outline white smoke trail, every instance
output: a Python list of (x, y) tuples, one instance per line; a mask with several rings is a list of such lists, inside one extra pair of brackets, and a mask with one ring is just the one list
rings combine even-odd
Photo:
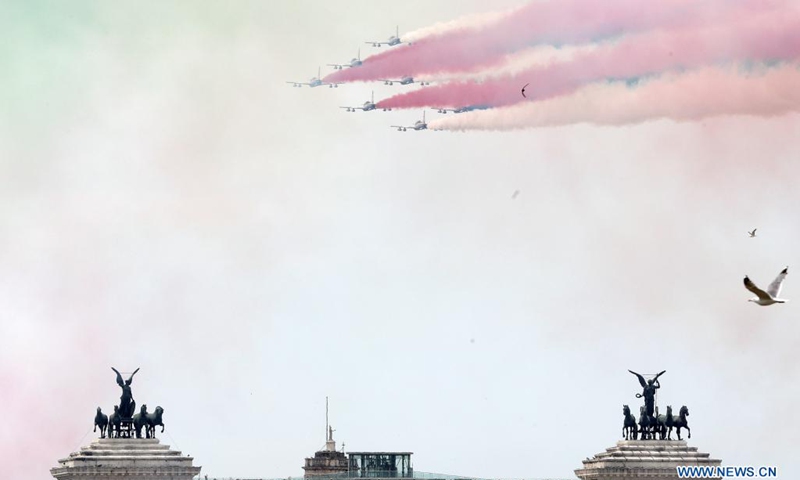
[(440, 22), (430, 26), (421, 28), (401, 35), (401, 40), (409, 42), (414, 42), (426, 37), (436, 36), (456, 30), (465, 29), (479, 29), (492, 24), (515, 13), (520, 7), (515, 7), (505, 11), (481, 13), (467, 15), (451, 21)]
[(586, 123), (605, 125), (616, 125), (637, 123), (652, 119), (667, 118), (678, 121), (685, 121), (723, 115), (775, 116), (800, 111), (800, 71), (796, 63), (745, 75), (734, 67), (708, 67), (681, 74), (666, 74), (632, 88), (624, 83), (598, 83), (587, 86), (570, 95), (537, 102), (525, 103), (506, 108), (465, 113), (432, 121), (428, 125), (431, 130), (509, 130)]

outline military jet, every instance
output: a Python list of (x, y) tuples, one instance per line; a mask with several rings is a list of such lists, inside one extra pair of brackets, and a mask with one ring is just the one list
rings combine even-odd
[[(366, 101), (362, 106), (352, 107), (339, 107), (345, 109), (349, 112), (354, 112), (357, 110), (368, 111), (377, 110), (376, 104), (374, 102), (374, 90), (370, 101)], [(382, 111), (391, 111), (391, 109), (383, 108)]]
[[(402, 85), (406, 85), (410, 84), (415, 83), (414, 79), (409, 76), (405, 76), (398, 80), (390, 79), (383, 79), (384, 85), (393, 85), (394, 83), (398, 83)], [(430, 85), (430, 82), (423, 82), (418, 82), (421, 86)]]
[(362, 66), (362, 62), (360, 58), (360, 49), (359, 49), (357, 58), (352, 58), (349, 64), (328, 64), (328, 66), (334, 67), (334, 70), (341, 70), (344, 68), (350, 68)]
[(403, 43), (399, 37), (399, 26), (396, 27), (396, 32), (395, 36), (391, 36), (388, 40), (383, 42), (377, 41), (368, 41), (364, 43), (370, 44), (374, 47), (379, 47), (383, 45), (392, 46), (398, 45)]
[(398, 131), (407, 131), (408, 129), (415, 130), (427, 130), (427, 124), (425, 118), (425, 111), (423, 111), (423, 119), (417, 121), (411, 126), (400, 126), (394, 125), (390, 128), (397, 128)]
[(307, 85), (312, 88), (314, 87), (327, 85), (330, 88), (338, 88), (339, 84), (335, 83), (324, 82), (320, 79), (321, 75), (321, 69), (318, 69), (318, 76), (310, 79), (308, 82), (299, 82), (287, 81), (286, 83), (292, 84), (293, 87), (302, 87), (303, 85)]
[(449, 112), (456, 113), (456, 114), (476, 110), (482, 110), (491, 108), (492, 107), (481, 105), (469, 105), (471, 106), (466, 106), (454, 109), (438, 109), (437, 112), (440, 113), (445, 114)]

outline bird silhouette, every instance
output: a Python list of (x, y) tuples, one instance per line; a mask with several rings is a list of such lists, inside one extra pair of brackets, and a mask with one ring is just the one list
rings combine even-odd
[(525, 89), (529, 84), (528, 82), (521, 90), (522, 96), (525, 98), (527, 98), (525, 94)]

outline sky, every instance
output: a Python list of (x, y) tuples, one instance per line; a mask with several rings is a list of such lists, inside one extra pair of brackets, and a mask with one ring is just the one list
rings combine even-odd
[[(352, 451), (412, 451), (415, 470), (487, 478), (571, 478), (582, 461), (621, 440), (622, 404), (637, 406), (640, 387), (628, 369), (648, 374), (664, 370), (658, 405), (689, 406), (693, 445), (730, 465), (774, 465), (783, 479), (800, 476), (795, 434), (800, 422), (792, 407), (800, 398), (797, 301), (765, 308), (750, 303), (741, 279), (747, 274), (763, 288), (788, 264), (782, 297), (799, 299), (797, 236), (799, 114), (742, 115), (733, 110), (696, 118), (645, 117), (611, 124), (582, 119), (503, 130), (398, 132), (389, 125), (414, 123), (422, 109), (347, 113), (339, 107), (403, 92), (402, 86), (351, 82), (335, 88), (293, 88), (285, 81), (307, 81), (322, 66), (378, 51), (362, 42), (422, 28), (489, 11), (484, 1), (419, 1), (121, 2), (6, 1), (0, 7), (0, 350), (0, 403), (7, 412), (0, 445), (8, 478), (46, 479), (58, 460), (91, 441), (95, 408), (110, 412), (120, 395), (111, 367), (136, 374), (132, 387), (136, 402), (165, 408), (163, 442), (190, 455), (208, 476), (277, 478), (302, 475), (303, 460), (324, 445), (325, 396), (338, 445)], [(528, 2), (497, 0), (491, 12), (509, 12)], [(443, 117), (428, 108), (428, 120)]]

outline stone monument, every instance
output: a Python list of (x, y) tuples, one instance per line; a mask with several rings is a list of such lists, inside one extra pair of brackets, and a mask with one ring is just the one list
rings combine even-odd
[[(638, 421), (631, 412), (628, 405), (623, 405), (623, 422), (622, 435), (624, 440), (618, 441), (616, 445), (583, 461), (583, 468), (575, 470), (576, 476), (582, 480), (631, 480), (635, 479), (664, 480), (678, 479), (677, 466), (702, 466), (715, 467), (721, 465), (721, 460), (711, 458), (709, 453), (700, 453), (697, 447), (690, 447), (685, 440), (681, 440), (681, 429), (686, 429), (688, 439), (692, 437), (688, 424), (689, 409), (685, 406), (681, 407), (677, 416), (673, 415), (672, 406), (667, 406), (666, 415), (659, 415), (656, 403), (656, 393), (661, 386), (657, 378), (666, 373), (663, 371), (646, 381), (644, 376), (629, 370), (632, 374), (636, 375), (643, 390), (636, 398), (644, 398), (644, 404), (639, 409)], [(674, 429), (678, 439), (671, 438)]]
[(136, 406), (131, 389), (132, 379), (138, 368), (123, 382), (121, 374), (112, 367), (117, 376), (117, 383), (122, 389), (120, 404), (114, 407), (114, 412), (110, 418), (103, 414), (99, 406), (95, 416), (95, 432), (100, 426), (100, 438), (63, 459), (59, 460), (59, 465), (51, 469), (52, 477), (61, 480), (107, 480), (134, 477), (140, 480), (190, 480), (200, 473), (201, 467), (192, 465), (193, 458), (162, 444), (155, 436), (157, 425), (164, 432), (162, 417), (164, 410), (161, 406), (156, 407), (154, 413), (147, 413), (147, 405), (142, 405), (139, 413), (134, 414)]

